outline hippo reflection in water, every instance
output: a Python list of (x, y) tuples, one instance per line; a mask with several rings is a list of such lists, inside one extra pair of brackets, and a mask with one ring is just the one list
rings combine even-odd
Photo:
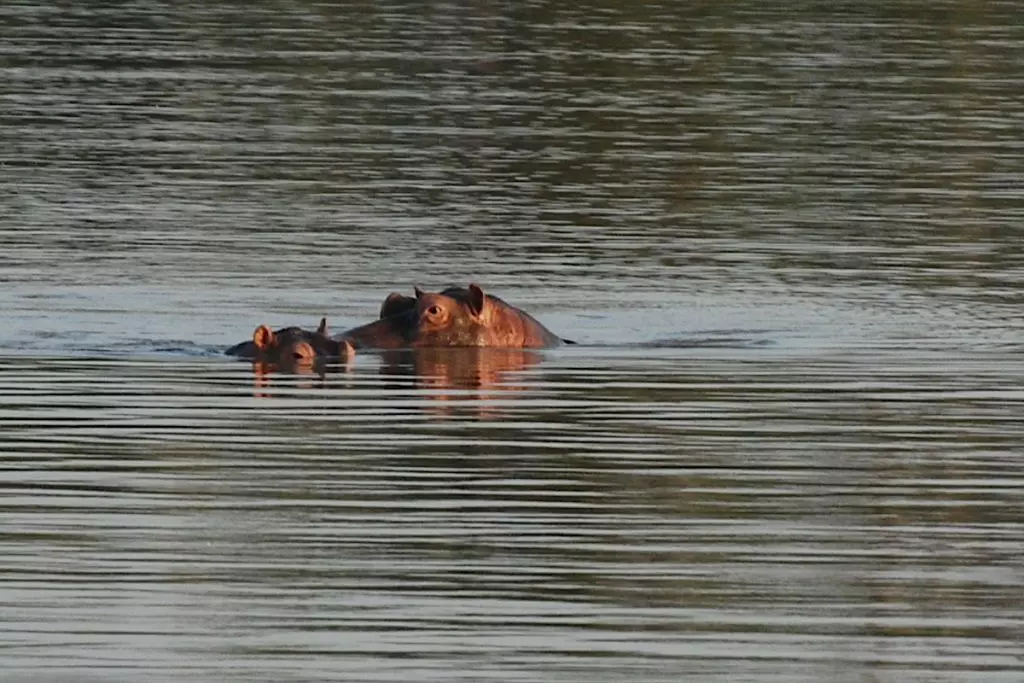
[(485, 294), (478, 285), (470, 284), (467, 288), (451, 287), (439, 293), (428, 293), (415, 288), (415, 298), (392, 292), (382, 304), (378, 320), (346, 331), (332, 338), (328, 335), (325, 318), (314, 333), (294, 326), (273, 331), (267, 326), (258, 327), (250, 341), (233, 346), (225, 353), (258, 362), (282, 366), (305, 365), (321, 359), (349, 359), (356, 349), (383, 349), (457, 347), (520, 349), (546, 348), (569, 342), (558, 337), (527, 313), (497, 297)]
[(498, 401), (529, 389), (534, 380), (528, 375), (523, 376), (518, 374), (541, 363), (545, 357), (537, 350), (470, 347), (424, 347), (420, 348), (383, 350), (379, 352), (382, 362), (379, 373), (386, 378), (409, 377), (417, 389), (426, 390), (421, 396), (423, 410), (436, 416), (473, 414), (479, 417), (492, 417), (500, 414), (506, 409)]

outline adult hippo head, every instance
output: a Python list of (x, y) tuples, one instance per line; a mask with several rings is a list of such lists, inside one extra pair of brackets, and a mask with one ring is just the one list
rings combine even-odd
[(415, 298), (395, 293), (389, 295), (382, 306), (379, 320), (344, 332), (338, 339), (350, 341), (356, 348), (479, 347), (502, 348), (540, 348), (556, 346), (564, 341), (548, 330), (530, 315), (495, 296), (487, 295), (477, 284), (470, 284), (467, 288), (451, 287), (439, 293), (428, 293), (415, 288)]

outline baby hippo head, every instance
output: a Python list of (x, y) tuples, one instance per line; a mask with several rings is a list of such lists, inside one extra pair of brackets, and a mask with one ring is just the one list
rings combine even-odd
[(274, 331), (266, 325), (259, 326), (254, 332), (252, 342), (255, 350), (254, 359), (267, 363), (296, 367), (312, 365), (315, 361), (330, 358), (346, 360), (355, 352), (349, 342), (332, 340), (328, 335), (326, 319), (324, 317), (315, 333), (296, 327), (289, 327)]
[(298, 327), (288, 327), (275, 331), (266, 325), (261, 325), (253, 332), (253, 343), (256, 352), (254, 357), (261, 362), (284, 365), (311, 365), (317, 357), (317, 352), (312, 343), (310, 333)]

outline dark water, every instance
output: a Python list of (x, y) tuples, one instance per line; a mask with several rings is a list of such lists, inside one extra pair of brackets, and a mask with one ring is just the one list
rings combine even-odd
[[(779, 8), (770, 3), (270, 3), (14, 3), (0, 6), (0, 655), (4, 681), (927, 681), (1016, 682), (1024, 677), (1024, 104), (1024, 31), (1018, 3), (855, 3)], [(358, 356), (351, 365), (306, 375), (266, 374), (218, 355), (260, 323), (313, 325), (325, 313), (337, 329), (371, 319), (387, 292), (473, 281), (525, 308), (579, 346), (538, 353), (491, 351)]]

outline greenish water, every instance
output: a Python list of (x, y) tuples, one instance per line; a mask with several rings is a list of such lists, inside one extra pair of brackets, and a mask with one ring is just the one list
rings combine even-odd
[[(1024, 39), (1016, 3), (862, 3), (784, 8), (744, 1), (724, 7), (668, 3), (503, 4), (103, 3), (49, 7), (15, 1), (0, 8), (0, 659), (10, 681), (840, 681), (1017, 682), (1024, 673), (1024, 566), (1024, 249), (1022, 166)], [(219, 354), (260, 323), (312, 325), (324, 314), (336, 330), (372, 319), (387, 292), (475, 281), (581, 344), (541, 353), (447, 352), (359, 357), (320, 375), (263, 374)]]

